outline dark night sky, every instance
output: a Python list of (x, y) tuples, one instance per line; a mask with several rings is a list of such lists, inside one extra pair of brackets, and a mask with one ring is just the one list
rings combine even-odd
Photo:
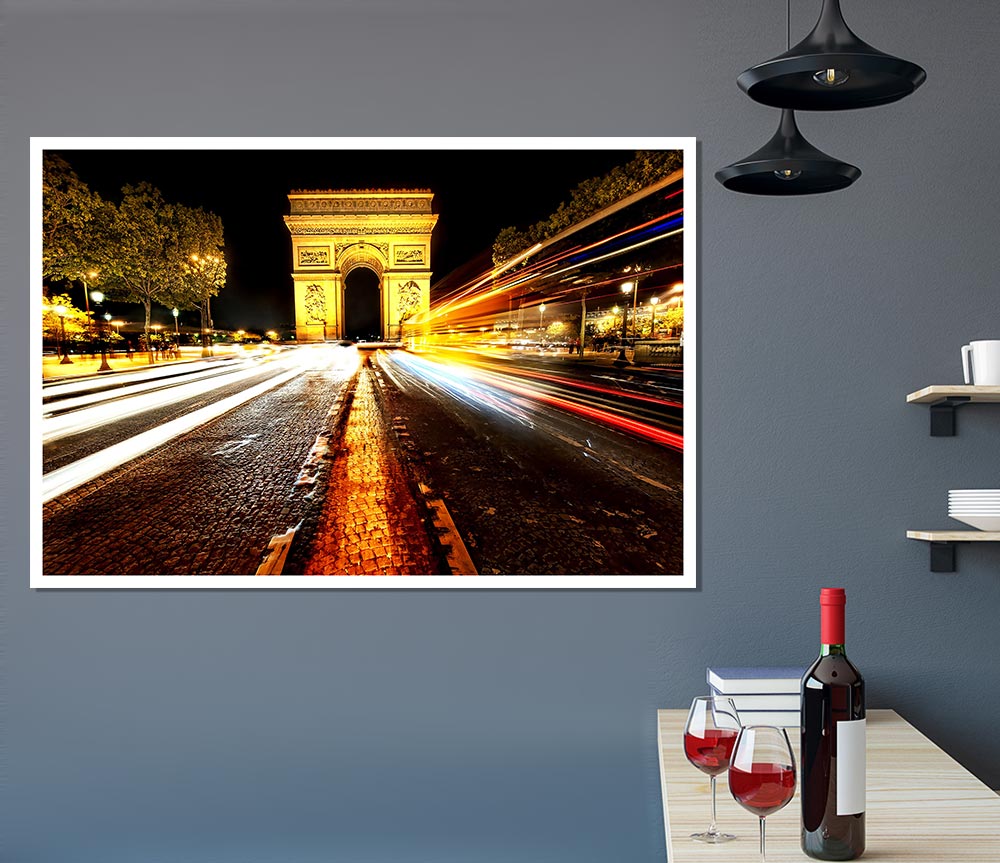
[[(213, 304), (213, 319), (219, 328), (265, 329), (293, 322), (290, 237), (281, 217), (288, 212), (287, 193), (294, 189), (429, 188), (436, 194), (432, 205), (440, 217), (434, 232), (431, 260), (435, 282), (492, 245), (498, 231), (511, 224), (524, 227), (551, 214), (578, 183), (628, 161), (634, 154), (629, 151), (487, 151), (209, 150), (186, 151), (60, 150), (82, 180), (103, 196), (118, 201), (121, 186), (146, 180), (159, 188), (168, 201), (203, 207), (221, 216), (225, 228), (228, 285)], [(169, 314), (159, 309), (153, 317), (169, 324)]]

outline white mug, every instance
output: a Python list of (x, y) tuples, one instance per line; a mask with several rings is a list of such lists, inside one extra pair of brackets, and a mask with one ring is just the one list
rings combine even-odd
[(1000, 339), (995, 340), (975, 340), (962, 347), (962, 359), (965, 384), (971, 384), (989, 386), (995, 386), (1000, 385)]

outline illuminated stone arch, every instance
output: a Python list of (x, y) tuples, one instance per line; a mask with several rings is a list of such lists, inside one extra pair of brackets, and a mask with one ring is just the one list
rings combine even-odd
[(351, 271), (364, 266), (378, 276), (382, 339), (392, 340), (403, 337), (403, 319), (427, 317), (431, 274), (430, 239), (438, 217), (432, 210), (433, 193), (427, 190), (330, 190), (322, 191), (294, 191), (289, 194), (290, 214), (284, 218), (292, 239), (292, 274), (295, 296), (296, 337), (300, 342), (344, 338), (345, 280)]

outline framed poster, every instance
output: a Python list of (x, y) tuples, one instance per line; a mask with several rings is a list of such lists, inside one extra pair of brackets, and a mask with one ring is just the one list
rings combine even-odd
[(443, 138), (141, 139), (37, 138), (32, 140), (32, 568), (33, 588), (690, 588), (696, 585), (695, 531), (696, 349), (695, 196), (684, 193), (696, 170), (693, 138)]

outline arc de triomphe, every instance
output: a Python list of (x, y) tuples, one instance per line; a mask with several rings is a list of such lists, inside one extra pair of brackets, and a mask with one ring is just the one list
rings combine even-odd
[(438, 217), (431, 208), (433, 193), (428, 190), (302, 190), (289, 193), (290, 215), (284, 217), (292, 242), (296, 337), (300, 342), (343, 338), (348, 296), (345, 281), (353, 270), (362, 267), (373, 271), (378, 279), (382, 339), (399, 339), (404, 334), (401, 325), (405, 320), (424, 321), (429, 310), (430, 266), (430, 239)]

